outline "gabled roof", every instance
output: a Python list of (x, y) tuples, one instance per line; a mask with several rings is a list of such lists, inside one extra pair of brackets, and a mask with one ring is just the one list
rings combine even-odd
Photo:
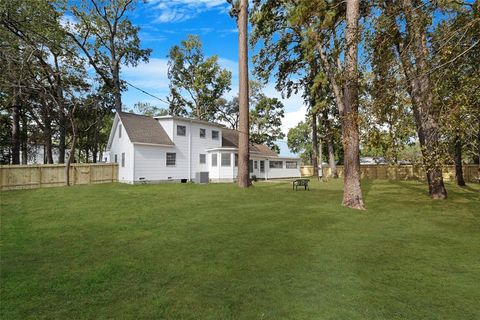
[[(222, 147), (229, 147), (238, 148), (239, 132), (236, 130), (227, 129), (223, 128), (222, 131)], [(277, 153), (269, 148), (268, 146), (254, 143), (250, 143), (250, 153), (256, 153), (260, 154), (264, 156), (273, 157), (278, 157)]]
[(181, 121), (196, 123), (210, 126), (214, 126), (223, 128), (225, 126), (224, 125), (217, 123), (204, 120), (201, 120), (193, 118), (179, 116), (171, 115), (166, 115), (162, 116), (155, 116), (154, 118), (158, 120), (171, 119)]
[(173, 146), (174, 144), (162, 126), (153, 117), (123, 112), (118, 112), (118, 114), (125, 130), (127, 133), (129, 138), (132, 143), (139, 143), (163, 145), (169, 145)]

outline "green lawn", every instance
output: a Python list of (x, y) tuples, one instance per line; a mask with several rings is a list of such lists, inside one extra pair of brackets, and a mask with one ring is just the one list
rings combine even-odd
[(363, 187), (368, 210), (362, 212), (341, 208), (342, 187), (341, 180), (314, 184), (310, 192), (293, 192), (289, 183), (259, 183), (249, 190), (240, 190), (234, 184), (188, 185), (101, 185), (5, 192), (1, 193), (1, 319), (350, 319), (480, 319), (480, 186), (472, 184), (463, 189), (448, 184), (449, 200), (432, 202), (426, 195), (426, 186), (416, 182), (364, 182)]

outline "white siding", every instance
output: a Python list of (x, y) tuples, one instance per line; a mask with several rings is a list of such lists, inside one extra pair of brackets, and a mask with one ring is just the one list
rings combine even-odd
[[(238, 151), (229, 148), (207, 152), (212, 149), (221, 148), (222, 138), (221, 128), (180, 119), (157, 119), (160, 123), (175, 145), (171, 147), (139, 144), (132, 144), (129, 139), (126, 130), (122, 127), (122, 137), (118, 138), (118, 127), (121, 122), (119, 117), (113, 128), (109, 158), (110, 162), (114, 162), (116, 153), (119, 165), (119, 181), (128, 183), (146, 181), (155, 182), (171, 180), (194, 179), (197, 172), (208, 171), (211, 181), (227, 182), (237, 179), (238, 169), (235, 165), (235, 155)], [(297, 159), (279, 158), (278, 160), (283, 162), (283, 169), (269, 169), (269, 159), (253, 155), (252, 159), (257, 162), (257, 168), (250, 174), (262, 179), (286, 178), (291, 177), (300, 177), (300, 161), (297, 160), (297, 169), (287, 169), (284, 161), (293, 161)], [(166, 166), (166, 152), (176, 153), (176, 166)], [(231, 161), (229, 166), (222, 166), (221, 153), (228, 153)], [(186, 136), (177, 136), (177, 125), (186, 126)], [(212, 154), (217, 154), (217, 167), (212, 167)], [(219, 140), (212, 139), (212, 130), (219, 131)], [(206, 154), (206, 164), (200, 164), (200, 154)], [(260, 172), (260, 161), (265, 161), (265, 173)], [(200, 129), (206, 129), (206, 138), (200, 138)], [(125, 167), (121, 166), (121, 153), (125, 153)]]
[[(118, 177), (120, 182), (125, 182), (132, 183), (134, 178), (133, 176), (134, 160), (134, 152), (133, 145), (130, 140), (127, 134), (122, 125), (122, 135), (119, 139), (118, 130), (119, 126), (121, 122), (120, 118), (114, 129), (112, 142), (110, 149), (110, 162), (115, 162), (115, 153), (117, 156), (117, 162), (119, 165), (119, 173)], [(122, 153), (125, 153), (125, 167), (121, 167)]]
[[(144, 180), (149, 181), (163, 181), (173, 179), (185, 179), (186, 177), (179, 173), (177, 167), (166, 167), (166, 152), (175, 152), (174, 148), (157, 146), (135, 144), (135, 173), (134, 177), (136, 182)], [(177, 163), (178, 161), (178, 154), (177, 156)]]
[(297, 162), (297, 168), (295, 169), (287, 169), (286, 166), (285, 162), (288, 161), (294, 161), (291, 159), (284, 159), (280, 158), (278, 159), (270, 159), (273, 161), (283, 161), (283, 165), (282, 168), (270, 168), (269, 161), (266, 161), (265, 166), (266, 173), (267, 179), (284, 178), (288, 178), (299, 177), (301, 176), (300, 171), (300, 160), (296, 160)]
[[(135, 144), (135, 181), (140, 181), (139, 178), (150, 181), (162, 181), (171, 179), (175, 180), (186, 179), (194, 179), (196, 172), (209, 171), (210, 158), (206, 151), (207, 149), (216, 148), (221, 146), (221, 129), (217, 127), (194, 123), (187, 120), (169, 119), (159, 119), (159, 121), (175, 145), (171, 147), (150, 146)], [(176, 166), (166, 166), (166, 152), (172, 152), (176, 153)], [(181, 125), (186, 127), (186, 136), (177, 136), (177, 125)], [(219, 139), (214, 141), (211, 137), (211, 130), (219, 131)], [(206, 154), (206, 164), (200, 164), (200, 154)], [(200, 128), (206, 129), (206, 138), (200, 138)]]

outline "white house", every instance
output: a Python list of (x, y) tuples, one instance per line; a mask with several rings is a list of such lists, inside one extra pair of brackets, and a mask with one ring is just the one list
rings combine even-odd
[[(209, 182), (232, 182), (237, 178), (238, 146), (238, 131), (227, 129), (218, 124), (194, 119), (172, 116), (151, 117), (129, 113), (118, 112), (115, 116), (107, 147), (109, 157), (106, 161), (119, 163), (119, 181), (127, 183), (175, 181), (197, 181), (200, 171), (205, 178), (207, 171)], [(300, 177), (300, 159), (281, 157), (264, 145), (250, 144), (250, 175), (262, 179), (294, 177)]]

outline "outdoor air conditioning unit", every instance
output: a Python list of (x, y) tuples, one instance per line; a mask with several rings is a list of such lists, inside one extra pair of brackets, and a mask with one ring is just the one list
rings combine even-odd
[(195, 177), (195, 182), (198, 183), (208, 183), (209, 181), (209, 172), (196, 172)]

